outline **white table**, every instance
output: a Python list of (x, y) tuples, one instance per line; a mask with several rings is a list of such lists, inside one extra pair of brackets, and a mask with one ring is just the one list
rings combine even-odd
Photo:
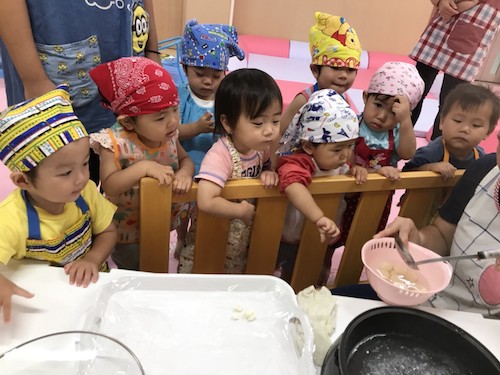
[[(28, 340), (44, 335), (61, 331), (82, 329), (85, 316), (96, 299), (99, 288), (106, 282), (123, 276), (138, 275), (146, 275), (142, 273), (122, 270), (113, 270), (109, 273), (102, 273), (97, 284), (93, 284), (85, 289), (69, 285), (68, 279), (62, 268), (52, 267), (44, 264), (22, 261), (10, 263), (9, 268), (1, 267), (0, 271), (20, 286), (35, 294), (35, 298), (27, 299), (19, 297), (14, 297), (13, 304), (13, 314), (11, 322), (7, 324), (0, 320), (0, 353)], [(452, 322), (466, 331), (483, 343), (496, 357), (500, 360), (500, 321), (485, 318), (477, 314), (438, 309), (422, 308)], [(337, 318), (336, 331), (332, 338), (333, 341), (343, 332), (351, 320), (362, 312), (377, 307), (386, 305), (382, 302), (344, 297), (338, 297), (337, 304)]]

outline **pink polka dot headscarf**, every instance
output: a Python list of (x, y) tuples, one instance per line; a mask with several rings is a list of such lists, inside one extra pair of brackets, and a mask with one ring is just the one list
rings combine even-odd
[(381, 94), (393, 96), (400, 95), (406, 95), (409, 101), (411, 109), (413, 110), (421, 99), (424, 91), (424, 81), (423, 81), (414, 65), (404, 62), (392, 61), (384, 64), (375, 72), (370, 81), (367, 91), (370, 94)]
[(136, 116), (146, 114), (157, 113), (165, 109), (179, 104), (177, 89), (168, 71), (159, 64), (150, 59), (142, 57), (124, 57), (98, 66), (90, 71), (90, 75), (97, 85), (101, 96), (108, 102), (104, 104), (118, 115)]

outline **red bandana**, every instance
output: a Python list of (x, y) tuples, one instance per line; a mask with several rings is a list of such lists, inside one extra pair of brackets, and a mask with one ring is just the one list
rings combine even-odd
[(179, 102), (177, 89), (171, 78), (170, 74), (159, 64), (150, 59), (142, 57), (125, 57), (98, 66), (90, 71), (90, 75), (97, 85), (101, 94), (108, 103), (106, 104), (115, 114), (120, 115), (136, 116), (146, 114), (157, 113), (166, 108), (177, 105)]

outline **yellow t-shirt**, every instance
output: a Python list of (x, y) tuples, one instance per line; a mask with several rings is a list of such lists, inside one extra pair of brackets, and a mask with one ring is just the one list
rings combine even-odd
[[(0, 202), (0, 263), (7, 264), (11, 257), (18, 259), (23, 258), (26, 253), (26, 240), (28, 237), (28, 223), (26, 205), (19, 189), (15, 189), (4, 201)], [(81, 194), (88, 206), (91, 214), (92, 230), (94, 236), (104, 231), (111, 223), (117, 207), (99, 193), (94, 182), (90, 180), (89, 181)], [(65, 205), (62, 213), (58, 215), (53, 215), (38, 207), (35, 207), (39, 216), (40, 224), (41, 239), (52, 239), (58, 236), (78, 221), (83, 214), (74, 201)]]

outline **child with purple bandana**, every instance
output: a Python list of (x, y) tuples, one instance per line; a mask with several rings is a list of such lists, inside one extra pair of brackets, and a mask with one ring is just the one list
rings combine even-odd
[(298, 93), (283, 113), (280, 122), (281, 135), (285, 132), (296, 112), (306, 103), (313, 92), (323, 89), (333, 89), (351, 104), (347, 96), (346, 92), (354, 83), (360, 63), (362, 49), (356, 32), (345, 19), (346, 18), (319, 12), (315, 13), (316, 24), (310, 28), (309, 37), (309, 42), (312, 59), (310, 66), (311, 71), (317, 83)]

